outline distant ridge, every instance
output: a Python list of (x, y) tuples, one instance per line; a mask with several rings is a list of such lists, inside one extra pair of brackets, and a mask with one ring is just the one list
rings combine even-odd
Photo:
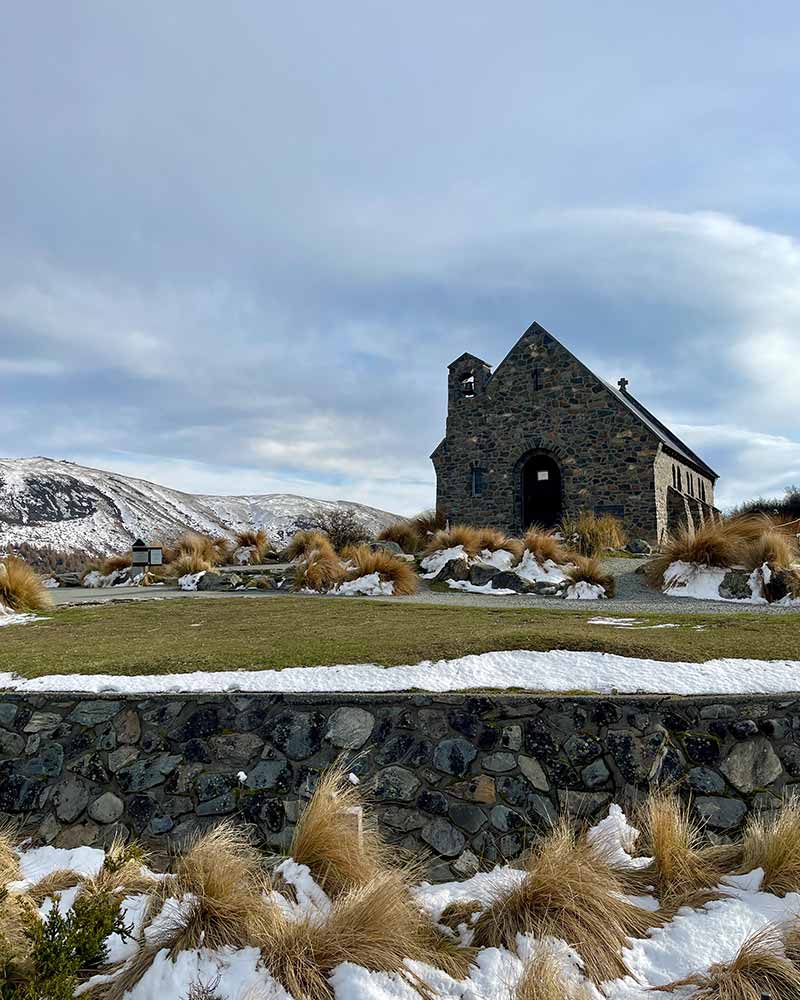
[(352, 509), (370, 530), (378, 531), (398, 517), (385, 511), (346, 501), (323, 501), (291, 495), (271, 494), (248, 496), (209, 496), (184, 493), (143, 480), (62, 461), (40, 458), (0, 460), (0, 550), (27, 543), (38, 548), (47, 546), (66, 552), (76, 551), (104, 554), (125, 550), (138, 535), (149, 541), (170, 541), (186, 529), (215, 534), (229, 534), (247, 527), (263, 528), (275, 545), (282, 545), (297, 529), (312, 526), (319, 516), (336, 508)]

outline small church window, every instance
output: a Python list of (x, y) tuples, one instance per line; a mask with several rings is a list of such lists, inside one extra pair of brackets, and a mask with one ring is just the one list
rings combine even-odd
[(471, 469), (471, 493), (473, 497), (483, 496), (484, 484), (483, 470), (476, 466)]
[(533, 372), (533, 388), (535, 392), (541, 389), (541, 378), (540, 371), (537, 367)]
[(681, 469), (678, 467), (677, 474), (677, 487), (680, 492), (683, 492), (682, 473)]
[(676, 467), (673, 463), (672, 468), (672, 484), (673, 488), (677, 488), (677, 472)]

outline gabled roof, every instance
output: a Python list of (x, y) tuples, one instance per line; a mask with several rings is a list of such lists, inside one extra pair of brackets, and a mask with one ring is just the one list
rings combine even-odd
[(468, 352), (465, 352), (448, 365), (448, 369), (452, 368), (464, 361), (470, 361), (479, 363), (488, 369), (491, 369), (491, 365), (487, 362)]
[(660, 421), (639, 401), (626, 391), (622, 391), (603, 381), (603, 383), (612, 395), (620, 401), (652, 431), (656, 434), (664, 446), (692, 465), (696, 466), (712, 479), (717, 480), (720, 476), (679, 438)]
[[(489, 378), (488, 385), (497, 377), (503, 367), (515, 353), (518, 347), (526, 338), (542, 334), (556, 343), (585, 370), (607, 389), (609, 393), (635, 416), (657, 437), (664, 447), (714, 480), (718, 479), (719, 475), (665, 425), (628, 392), (617, 389), (598, 376), (547, 330), (535, 320), (518, 340)], [(465, 359), (475, 360), (491, 369), (490, 365), (470, 353), (466, 352), (448, 366), (450, 368)]]

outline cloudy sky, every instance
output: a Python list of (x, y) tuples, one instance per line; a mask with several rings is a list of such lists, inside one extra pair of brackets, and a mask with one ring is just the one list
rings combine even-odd
[(404, 513), (432, 504), (431, 452), (443, 432), (447, 363), (466, 349), (496, 364), (534, 318), (609, 380), (626, 374), (635, 393), (722, 473), (719, 501), (724, 505), (800, 481), (800, 133), (800, 8), (789, 2), (557, 2), (315, 3), (67, 0), (7, 7), (0, 44), (0, 400), (0, 455), (67, 458), (202, 493), (287, 492), (356, 499)]

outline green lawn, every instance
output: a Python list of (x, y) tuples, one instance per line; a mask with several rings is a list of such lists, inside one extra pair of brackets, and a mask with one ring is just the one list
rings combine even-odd
[[(601, 610), (595, 606), (566, 611), (401, 604), (352, 599), (280, 598), (180, 599), (57, 609), (43, 622), (4, 628), (0, 634), (0, 669), (31, 677), (47, 674), (91, 673), (140, 674), (245, 668), (261, 669), (360, 662), (393, 665), (502, 649), (555, 649), (596, 650), (663, 660), (701, 661), (720, 656), (772, 659), (800, 659), (800, 617), (793, 615), (636, 615), (645, 623), (676, 622), (684, 627), (646, 631), (626, 631), (586, 623)], [(692, 630), (691, 625), (704, 625), (704, 631)]]

